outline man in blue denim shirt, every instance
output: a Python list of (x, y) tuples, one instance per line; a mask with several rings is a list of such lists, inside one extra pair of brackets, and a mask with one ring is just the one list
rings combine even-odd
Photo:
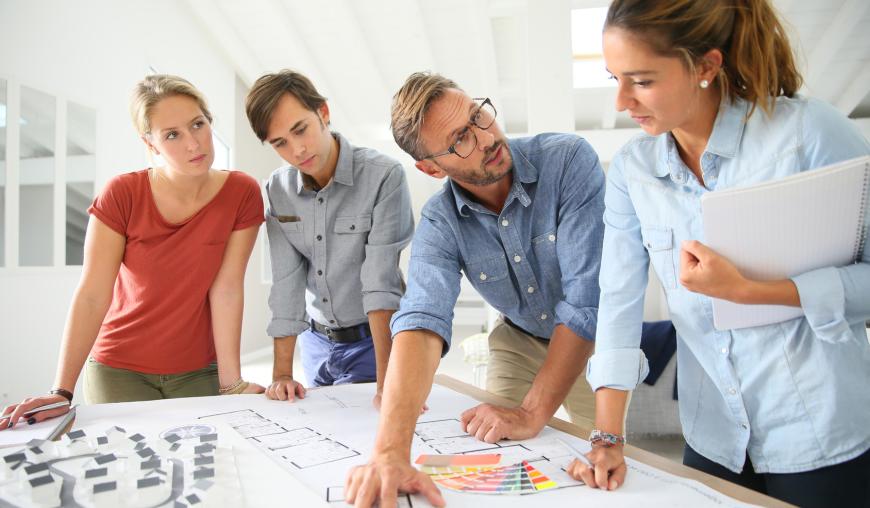
[(573, 420), (589, 421), (593, 415), (592, 393), (580, 375), (593, 349), (599, 291), (597, 282), (603, 234), (603, 172), (597, 156), (588, 143), (574, 135), (548, 134), (508, 141), (495, 121), (496, 110), (488, 99), (471, 99), (452, 81), (436, 74), (418, 73), (410, 76), (393, 100), (392, 127), (397, 143), (416, 160), (416, 167), (433, 178), (450, 177), (442, 190), (426, 202), (412, 247), (408, 288), (390, 324), (394, 342), (385, 387), (380, 426), (371, 463), (353, 471), (348, 480), (347, 501), (368, 505), (377, 494), (393, 495), (397, 488), (423, 491), (436, 504), (440, 497), (431, 482), (409, 466), (411, 438), (419, 410), (429, 391), (440, 358), (450, 348), (453, 308), (459, 293), (461, 270), (487, 302), (504, 314), (504, 321), (491, 332), (487, 390), (522, 403), (516, 409), (484, 404), (463, 412), (461, 419), (466, 432), (490, 443), (503, 439), (524, 439), (536, 436), (564, 400)]

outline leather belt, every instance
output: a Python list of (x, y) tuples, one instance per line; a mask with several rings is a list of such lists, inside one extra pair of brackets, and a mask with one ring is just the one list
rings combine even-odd
[(371, 331), (368, 323), (364, 323), (350, 327), (340, 328), (331, 328), (312, 320), (310, 322), (311, 329), (326, 336), (330, 341), (338, 343), (353, 343), (367, 338), (371, 336)]
[(545, 341), (549, 342), (550, 339), (534, 335), (521, 327), (512, 321), (506, 316), (502, 315), (504, 322), (511, 327), (524, 334), (541, 341)]

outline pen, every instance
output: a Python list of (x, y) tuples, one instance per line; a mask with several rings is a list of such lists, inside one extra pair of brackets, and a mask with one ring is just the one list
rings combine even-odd
[(584, 453), (577, 449), (567, 441), (561, 438), (557, 437), (556, 439), (564, 446), (568, 449), (573, 456), (582, 462), (590, 468), (594, 468), (594, 466)]
[[(70, 405), (69, 401), (63, 401), (61, 402), (51, 403), (31, 409), (24, 413), (19, 417), (22, 419), (27, 419), (40, 412), (44, 411), (63, 407)], [(0, 420), (6, 420), (10, 419), (11, 414), (7, 415), (0, 416)], [(9, 425), (11, 428), (11, 421)]]
[(22, 417), (25, 418), (32, 416), (40, 412), (59, 408), (70, 405), (70, 402), (65, 400), (64, 401), (53, 403), (48, 404), (34, 408), (22, 414)]

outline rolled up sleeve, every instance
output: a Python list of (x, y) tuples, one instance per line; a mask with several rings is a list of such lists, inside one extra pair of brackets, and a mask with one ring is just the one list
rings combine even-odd
[(432, 219), (424, 214), (413, 241), (409, 269), (409, 278), (407, 290), (401, 300), (400, 307), (391, 320), (391, 331), (393, 336), (403, 331), (424, 329), (439, 335), (444, 341), (443, 355), (449, 350), (452, 334), (453, 309), (460, 291), (460, 267), (455, 240), (452, 235), (443, 233)]
[[(870, 246), (867, 229), (870, 224), (870, 209), (867, 209), (864, 220), (864, 251), (858, 262), (844, 267), (829, 267), (817, 269), (792, 277), (798, 291), (802, 309), (811, 328), (820, 340), (831, 343), (839, 343), (855, 339), (851, 327), (870, 319)], [(802, 163), (805, 168), (811, 169), (870, 154), (870, 143), (852, 123), (846, 123), (843, 114), (828, 105), (809, 98), (810, 104), (804, 116), (802, 132), (805, 136), (801, 149)]]
[(306, 319), (305, 300), (305, 292), (307, 272), (307, 261), (292, 245), (286, 237), (277, 218), (272, 215), (272, 209), (270, 205), (266, 215), (266, 225), (271, 260), (272, 284), (268, 301), (272, 316), (267, 328), (267, 334), (272, 337), (296, 336), (310, 327)]
[(605, 195), (604, 234), (600, 279), (601, 297), (599, 303), (595, 353), (587, 363), (587, 379), (593, 391), (603, 387), (627, 390), (633, 390), (648, 374), (648, 362), (640, 348), (644, 295), (648, 279), (649, 258), (642, 242), (639, 221), (628, 193), (619, 155), (613, 161), (608, 175)]
[(828, 267), (810, 271), (792, 278), (798, 290), (802, 309), (811, 328), (820, 340), (831, 343), (847, 342), (854, 339), (854, 334), (851, 329), (852, 325), (864, 323), (870, 316), (870, 261), (866, 249), (861, 262), (842, 268)]
[(560, 199), (559, 220), (557, 231), (557, 253), (561, 275), (563, 298), (555, 305), (555, 324), (563, 324), (585, 340), (595, 340), (598, 315), (599, 287), (598, 283), (601, 259), (602, 239), (604, 229), (602, 219), (604, 208), (604, 174), (597, 156), (591, 146), (584, 140), (578, 140), (576, 146), (568, 155)]
[(401, 252), (411, 240), (414, 230), (414, 223), (409, 190), (402, 166), (397, 164), (390, 172), (379, 191), (379, 195), (372, 212), (372, 225), (365, 248), (365, 259), (362, 264), (360, 275), (361, 280), (363, 309), (367, 313), (374, 310), (397, 310), (405, 287), (399, 269), (399, 260)]

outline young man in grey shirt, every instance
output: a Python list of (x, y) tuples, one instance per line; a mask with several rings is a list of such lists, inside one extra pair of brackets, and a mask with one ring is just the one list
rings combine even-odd
[(267, 209), (266, 220), (270, 248), (273, 283), (269, 300), (272, 318), (267, 330), (274, 339), (273, 382), (265, 393), (272, 399), (289, 400), (304, 396), (305, 389), (293, 376), (293, 356), (297, 335), (302, 341), (303, 365), (309, 386), (378, 381), (378, 390), (374, 402), (378, 406), (391, 345), (389, 323), (405, 289), (398, 263), (401, 250), (410, 242), (414, 228), (409, 191), (401, 164), (374, 150), (351, 145), (345, 138), (329, 129), (330, 110), (325, 99), (305, 76), (288, 70), (259, 77), (247, 97), (246, 110), (251, 127), (261, 141), (268, 142), (288, 165), (275, 170), (266, 184)]

